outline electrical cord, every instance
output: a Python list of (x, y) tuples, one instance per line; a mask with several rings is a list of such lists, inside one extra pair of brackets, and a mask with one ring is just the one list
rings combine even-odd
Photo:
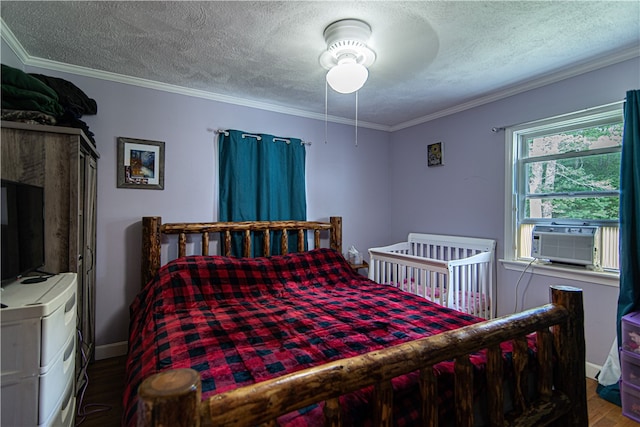
[[(85, 393), (88, 387), (89, 381), (88, 373), (86, 368), (88, 364), (88, 358), (87, 358), (83, 348), (83, 339), (81, 331), (77, 330), (82, 359), (82, 363), (85, 368), (84, 373), (85, 382), (84, 382), (77, 405), (77, 418), (79, 418), (75, 424), (75, 426), (81, 425), (86, 419), (89, 416), (96, 413), (108, 411), (112, 409), (112, 405), (102, 404), (85, 404), (84, 407), (82, 403), (84, 399)], [(95, 409), (89, 410), (87, 409), (95, 407)]]
[[(516, 313), (518, 308), (518, 289), (521, 281), (525, 273), (532, 264), (538, 258), (534, 258), (529, 262), (520, 275), (515, 287), (515, 304), (514, 311), (512, 312)], [(526, 287), (525, 290), (526, 292)]]

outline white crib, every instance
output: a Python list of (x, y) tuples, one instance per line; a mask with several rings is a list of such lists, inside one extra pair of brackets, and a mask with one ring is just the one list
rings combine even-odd
[(495, 292), (495, 240), (454, 236), (414, 233), (410, 233), (407, 241), (388, 246), (369, 249), (369, 278), (377, 283), (393, 285), (401, 289), (424, 297), (445, 306), (477, 316), (488, 319), (494, 318), (496, 313)]

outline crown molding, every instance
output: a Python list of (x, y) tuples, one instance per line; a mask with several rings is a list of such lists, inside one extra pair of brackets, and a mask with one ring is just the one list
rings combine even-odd
[[(205, 91), (124, 75), (60, 62), (36, 57), (29, 55), (15, 36), (0, 17), (0, 34), (22, 63), (26, 66), (35, 67), (114, 82), (124, 84), (205, 99), (241, 106), (259, 109), (283, 114), (324, 121), (325, 119), (329, 122), (354, 126), (356, 124), (355, 120), (341, 117), (310, 112), (298, 109)], [(358, 120), (357, 127), (389, 132), (390, 126)]]
[(18, 58), (24, 65), (29, 58), (29, 55), (18, 40), (10, 29), (6, 24), (0, 16), (0, 37), (5, 40), (7, 44), (12, 50)]
[[(114, 73), (37, 58), (30, 58), (25, 65), (94, 78), (124, 84), (193, 97), (205, 99), (241, 106), (306, 118), (325, 121), (325, 115), (263, 102), (225, 95), (207, 91), (195, 89)], [(366, 122), (358, 121), (358, 127), (389, 131), (389, 126)], [(340, 124), (355, 125), (354, 120), (328, 115), (327, 121)]]
[(498, 91), (452, 107), (390, 127), (390, 132), (404, 129), (424, 123), (453, 114), (506, 98), (511, 96), (554, 83), (611, 65), (613, 65), (633, 58), (640, 57), (640, 50), (636, 45), (580, 64), (571, 66), (559, 71), (547, 74), (539, 78), (522, 83), (503, 90)]
[[(40, 58), (29, 55), (0, 16), (0, 35), (24, 65), (47, 69), (125, 84), (194, 97), (300, 117), (354, 126), (355, 120), (341, 117), (311, 112), (293, 108), (200, 90), (143, 79)], [(635, 58), (640, 56), (640, 50), (636, 45), (598, 58), (568, 67), (562, 70), (544, 75), (540, 77), (448, 108), (392, 126), (362, 121), (357, 122), (358, 127), (389, 132), (393, 132), (421, 124), (464, 111), (534, 89), (554, 83), (611, 65)]]

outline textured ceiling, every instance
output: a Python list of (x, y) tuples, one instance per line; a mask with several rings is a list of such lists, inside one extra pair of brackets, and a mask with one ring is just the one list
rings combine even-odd
[[(27, 64), (47, 66), (48, 61), (133, 77), (209, 93), (216, 99), (262, 104), (313, 114), (325, 114), (325, 73), (317, 59), (326, 46), (323, 37), (324, 27), (338, 19), (355, 18), (369, 22), (373, 34), (368, 44), (378, 55), (370, 70), (369, 80), (359, 92), (359, 120), (391, 128), (529, 88), (537, 81), (550, 81), (568, 73), (568, 69), (588, 69), (589, 64), (604, 64), (640, 55), (640, 1), (586, 1), (514, 1), (332, 2), (316, 1), (294, 2), (192, 2), (188, 1), (160, 2), (28, 2), (3, 0), (0, 5), (4, 30), (25, 54)], [(329, 90), (328, 111), (331, 116), (353, 118), (355, 114), (355, 95), (339, 95)]]

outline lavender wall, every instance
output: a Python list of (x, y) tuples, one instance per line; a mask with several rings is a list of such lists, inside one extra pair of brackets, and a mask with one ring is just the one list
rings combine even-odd
[[(217, 220), (215, 192), (217, 177), (214, 160), (215, 148), (213, 129), (232, 128), (297, 137), (313, 142), (307, 153), (308, 218), (323, 219), (335, 214), (344, 217), (344, 247), (355, 244), (360, 250), (404, 240), (409, 232), (429, 232), (494, 238), (498, 240), (498, 256), (502, 257), (504, 225), (504, 133), (493, 133), (490, 128), (530, 121), (621, 100), (627, 90), (640, 87), (640, 59), (631, 60), (456, 114), (391, 133), (360, 128), (358, 148), (353, 145), (353, 127), (329, 124), (329, 142), (324, 145), (324, 123), (319, 121), (31, 67), (25, 70), (61, 77), (73, 82), (98, 102), (98, 115), (84, 117), (95, 134), (100, 155), (98, 180), (97, 317), (96, 331), (98, 347), (127, 340), (128, 306), (139, 289), (141, 216), (161, 215), (164, 221)], [(525, 274), (519, 286), (520, 307), (530, 307), (548, 302), (548, 285), (556, 283), (570, 284), (584, 289), (587, 333), (587, 360), (598, 365), (604, 363), (615, 333), (615, 310), (619, 288)], [(166, 141), (165, 191), (116, 189), (116, 140), (119, 136)], [(516, 296), (515, 285), (521, 273), (506, 270), (498, 263), (498, 313), (505, 314), (513, 311)], [(438, 141), (445, 144), (445, 166), (426, 168), (426, 144)], [(23, 66), (3, 41), (2, 62), (19, 68)]]
[[(164, 221), (213, 221), (217, 219), (217, 171), (214, 163), (216, 134), (211, 130), (231, 128), (302, 138), (313, 143), (307, 150), (307, 183), (308, 219), (325, 221), (330, 216), (343, 216), (343, 244), (345, 249), (352, 244), (362, 250), (388, 240), (386, 225), (390, 222), (388, 207), (379, 200), (384, 200), (389, 192), (388, 153), (389, 132), (360, 128), (357, 148), (354, 143), (354, 127), (328, 123), (328, 143), (324, 143), (325, 127), (322, 121), (271, 112), (43, 69), (26, 66), (25, 70), (68, 79), (97, 101), (98, 115), (83, 117), (95, 134), (100, 158), (98, 164), (97, 275), (96, 341), (98, 346), (127, 341), (129, 305), (140, 288), (141, 216), (160, 215)], [(152, 190), (120, 189), (116, 187), (117, 136), (164, 141), (166, 144), (165, 187), (163, 191)]]
[(5, 39), (1, 39), (0, 49), (0, 53), (2, 64), (6, 65), (23, 70), (24, 66), (20, 60), (15, 54), (11, 48), (10, 49), (4, 40)]
[[(502, 257), (504, 245), (505, 132), (493, 133), (490, 128), (521, 123), (606, 104), (624, 99), (626, 91), (640, 87), (640, 60), (637, 58), (537, 89), (393, 133), (391, 139), (391, 163), (390, 204), (393, 210), (391, 217), (391, 236), (394, 241), (404, 240), (408, 232), (426, 232), (494, 238), (498, 241), (498, 257)], [(562, 283), (584, 288), (587, 355), (587, 361), (601, 366), (605, 361), (615, 335), (615, 315), (619, 288), (589, 283), (560, 280), (549, 277), (525, 274), (518, 288), (519, 307), (528, 308), (548, 302), (548, 285)], [(506, 270), (498, 262), (498, 315), (513, 312), (516, 298), (515, 287), (521, 272)], [(444, 143), (445, 165), (440, 167), (426, 167), (426, 144), (439, 141)]]
[[(330, 126), (330, 141), (324, 145), (324, 126), (322, 122), (183, 96), (87, 79), (77, 83), (97, 100), (100, 110), (96, 117), (87, 120), (98, 139), (98, 149), (101, 154), (99, 174), (98, 246), (97, 293), (98, 300), (96, 333), (98, 345), (126, 340), (128, 305), (139, 288), (140, 217), (146, 215), (161, 215), (164, 221), (211, 221), (217, 219), (217, 201), (214, 196), (217, 183), (217, 171), (214, 164), (215, 152), (214, 134), (209, 129), (232, 128), (284, 136), (295, 136), (314, 143), (307, 151), (308, 219), (326, 219), (332, 215), (343, 215), (343, 244), (366, 248), (372, 244), (374, 237), (368, 230), (378, 230), (389, 221), (387, 212), (379, 207), (375, 194), (388, 194), (388, 134), (380, 131), (361, 130), (359, 147), (355, 147), (351, 140), (353, 133), (349, 126)], [(116, 140), (118, 136), (166, 141), (165, 191), (116, 189)]]

